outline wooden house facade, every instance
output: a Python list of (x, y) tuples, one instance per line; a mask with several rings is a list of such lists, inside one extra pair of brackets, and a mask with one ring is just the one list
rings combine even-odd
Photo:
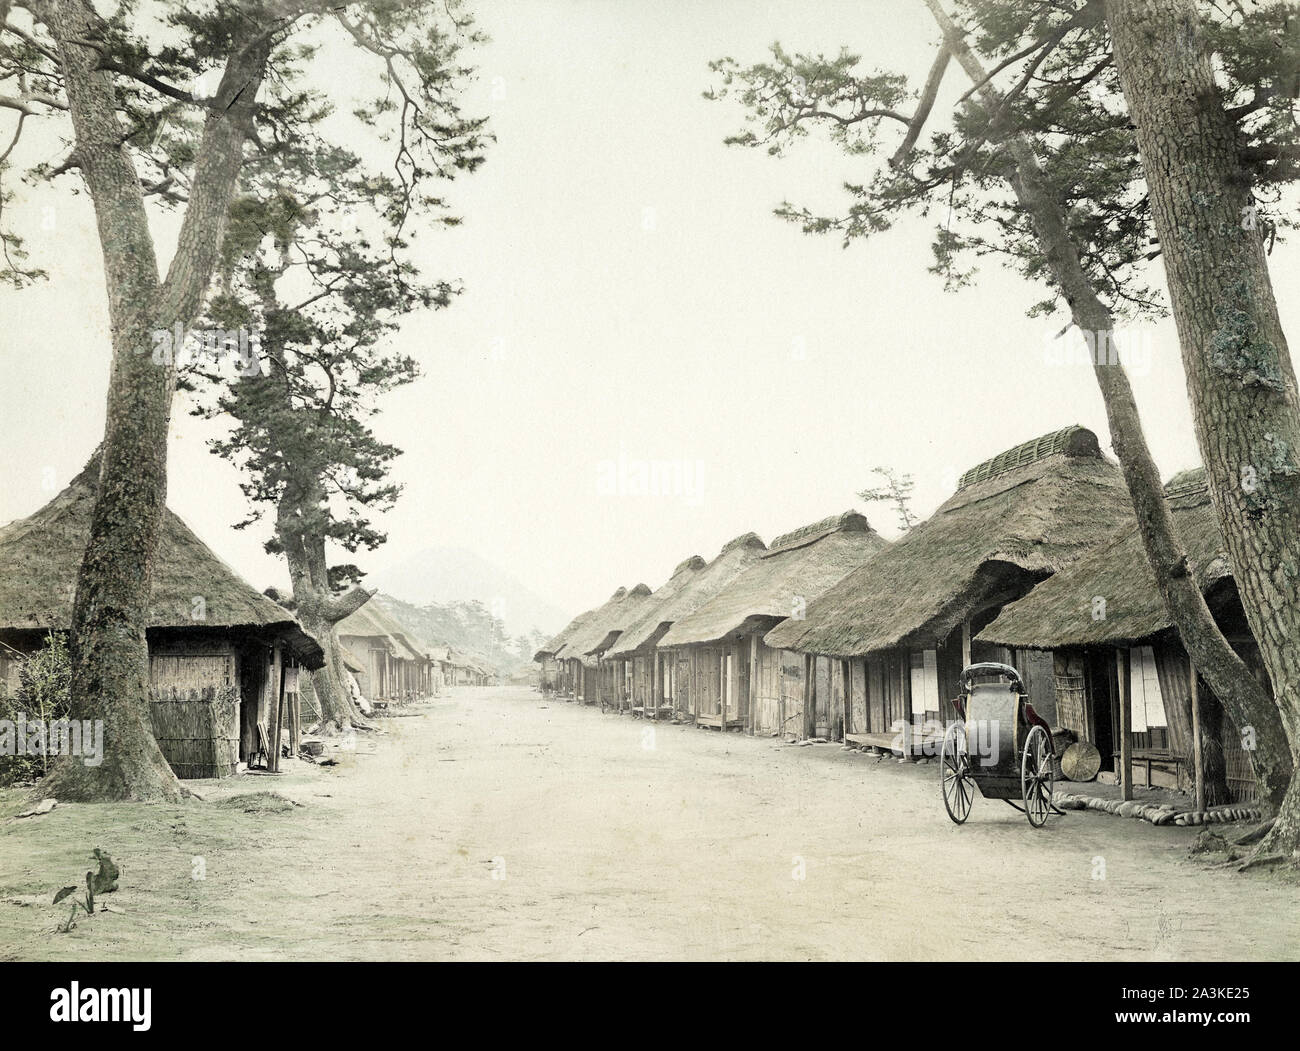
[[(658, 651), (676, 655), (676, 665), (686, 664), (698, 685), (691, 698), (691, 712), (696, 724), (763, 734), (778, 734), (788, 722), (802, 723), (802, 660), (767, 646), (762, 637), (787, 617), (803, 617), (808, 604), (887, 545), (859, 512), (849, 511), (803, 527), (779, 537), (744, 571), (690, 614), (674, 622), (658, 644)], [(795, 674), (782, 673), (784, 662), (796, 664)], [(801, 687), (796, 691), (787, 688), (796, 682)]]
[[(300, 671), (320, 668), (325, 660), (320, 646), (287, 610), (254, 589), (221, 560), (171, 510), (165, 510), (156, 553), (146, 636), (149, 651), (150, 709), (156, 740), (179, 778), (221, 777), (234, 773), (242, 763), (278, 763), (277, 737), (286, 712), (296, 709)], [(17, 664), (23, 655), (41, 648), (50, 632), (70, 628), (76, 577), (89, 534), (98, 473), (97, 459), (93, 459), (68, 486), (36, 514), (0, 528), (0, 654), (0, 676), (9, 686), (17, 686)]]
[[(606, 652), (606, 659), (612, 667), (615, 688), (614, 705), (619, 714), (626, 712), (639, 716), (654, 711), (652, 694), (656, 681), (660, 684), (659, 696), (671, 698), (674, 668), (665, 655), (658, 654), (653, 648), (630, 646), (633, 631), (644, 640), (655, 611), (661, 609), (691, 584), (708, 565), (702, 557), (694, 555), (678, 564), (666, 582), (654, 591), (624, 632)], [(667, 693), (662, 692), (666, 683)]]
[[(1102, 770), (1115, 772), (1124, 786), (1200, 788), (1205, 806), (1255, 799), (1254, 774), (1237, 729), (1212, 691), (1199, 679), (1168, 616), (1131, 513), (1108, 541), (1008, 607), (980, 632), (980, 639), (1037, 653), (1051, 662), (1057, 724), (1099, 749)], [(1266, 688), (1270, 685), (1245, 619), (1202, 469), (1176, 475), (1165, 488), (1171, 514), (1197, 582), (1225, 636)]]
[[(679, 566), (673, 577), (647, 605), (638, 620), (625, 631), (607, 653), (610, 659), (624, 664), (624, 690), (630, 692), (631, 712), (656, 718), (671, 713), (689, 717), (694, 710), (695, 698), (721, 690), (720, 670), (714, 667), (705, 656), (686, 649), (660, 649), (660, 642), (675, 622), (689, 615), (721, 591), (757, 560), (766, 547), (752, 531), (728, 541), (715, 559), (701, 567), (694, 558)], [(679, 586), (669, 589), (675, 579)]]
[(559, 650), (558, 657), (573, 682), (573, 698), (584, 705), (612, 704), (616, 693), (616, 675), (612, 665), (605, 663), (602, 659), (612, 643), (635, 618), (652, 593), (646, 584), (640, 583), (631, 588), (619, 587), (602, 605), (581, 618), (581, 623), (576, 624)]
[[(1129, 497), (1119, 468), (1103, 456), (1093, 432), (1072, 426), (1010, 449), (964, 473), (954, 494), (937, 511), (810, 603), (805, 618), (784, 620), (764, 638), (770, 648), (783, 651), (780, 686), (788, 711), (802, 691), (801, 726), (786, 722), (785, 732), (912, 752), (924, 747), (927, 730), (955, 715), (952, 704), (962, 666), (980, 660), (998, 660), (1018, 666), (1033, 696), (1044, 698), (1042, 717), (1054, 721), (1052, 659), (1035, 650), (1014, 651), (975, 638), (1005, 604), (1023, 596), (1041, 581), (1090, 550), (1130, 513)], [(774, 670), (763, 689), (773, 690)]]
[(572, 635), (597, 611), (593, 609), (579, 614), (535, 653), (534, 660), (542, 666), (543, 673), (542, 680), (543, 690), (547, 688), (548, 680), (545, 673), (549, 670), (550, 675), (549, 684), (550, 690), (560, 697), (572, 698), (574, 687), (573, 678), (566, 661), (561, 654)]
[(362, 693), (372, 705), (383, 708), (417, 699), (432, 693), (433, 662), (420, 643), (379, 604), (372, 599), (338, 624), (337, 628), (339, 640), (363, 667), (355, 676)]

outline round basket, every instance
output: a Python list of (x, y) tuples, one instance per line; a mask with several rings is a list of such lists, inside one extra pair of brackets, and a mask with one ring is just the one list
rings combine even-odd
[(1101, 758), (1099, 750), (1088, 742), (1077, 742), (1070, 745), (1062, 755), (1060, 764), (1063, 777), (1071, 781), (1084, 782), (1094, 780), (1100, 768)]

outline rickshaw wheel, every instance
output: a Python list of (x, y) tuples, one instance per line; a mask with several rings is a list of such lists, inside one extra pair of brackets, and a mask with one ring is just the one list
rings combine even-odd
[(959, 722), (953, 722), (944, 734), (941, 750), (941, 774), (943, 801), (950, 819), (959, 825), (966, 821), (972, 805), (975, 788), (970, 773), (964, 726)]
[(1024, 810), (1031, 826), (1036, 828), (1044, 825), (1051, 810), (1054, 790), (1054, 773), (1050, 742), (1046, 732), (1041, 726), (1033, 726), (1027, 736), (1022, 757), (1021, 779)]

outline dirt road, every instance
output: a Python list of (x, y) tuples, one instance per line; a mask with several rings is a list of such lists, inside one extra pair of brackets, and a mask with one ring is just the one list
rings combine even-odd
[[(799, 747), (709, 731), (650, 724), (553, 701), (523, 688), (461, 688), (400, 718), (333, 768), (293, 766), (291, 773), (196, 783), (207, 801), (180, 805), (62, 805), (49, 815), (14, 822), (18, 793), (0, 796), (0, 959), (1126, 959), (1300, 959), (1300, 888), (1286, 879), (1208, 871), (1186, 856), (1196, 831), (1073, 811), (1037, 832), (1005, 804), (977, 799), (968, 825), (955, 828), (942, 811), (935, 766), (881, 761), (831, 745)], [(121, 890), (110, 899), (123, 913), (99, 913), (66, 935), (52, 931), (68, 910), (49, 904), (54, 889), (81, 880), (93, 846), (107, 849), (122, 866)], [(246, 794), (273, 790), (300, 806)]]

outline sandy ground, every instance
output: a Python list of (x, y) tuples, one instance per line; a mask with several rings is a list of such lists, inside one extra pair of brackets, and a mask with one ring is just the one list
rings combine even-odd
[[(647, 724), (505, 688), (461, 689), (397, 718), (332, 769), (291, 763), (292, 772), (195, 783), (207, 800), (179, 805), (62, 805), (48, 815), (13, 822), (21, 797), (11, 790), (0, 801), (0, 959), (793, 959), (1300, 959), (1300, 890), (1292, 877), (1208, 869), (1186, 854), (1198, 831), (1073, 811), (1037, 832), (1004, 803), (977, 799), (968, 824), (953, 827), (941, 807), (937, 764), (902, 764), (827, 745), (801, 747), (684, 727)], [(83, 878), (92, 846), (107, 849), (122, 867), (121, 890), (108, 899), (124, 912), (95, 914), (66, 935), (53, 932), (68, 910), (49, 903), (55, 889)], [(249, 795), (271, 789), (302, 806)]]

